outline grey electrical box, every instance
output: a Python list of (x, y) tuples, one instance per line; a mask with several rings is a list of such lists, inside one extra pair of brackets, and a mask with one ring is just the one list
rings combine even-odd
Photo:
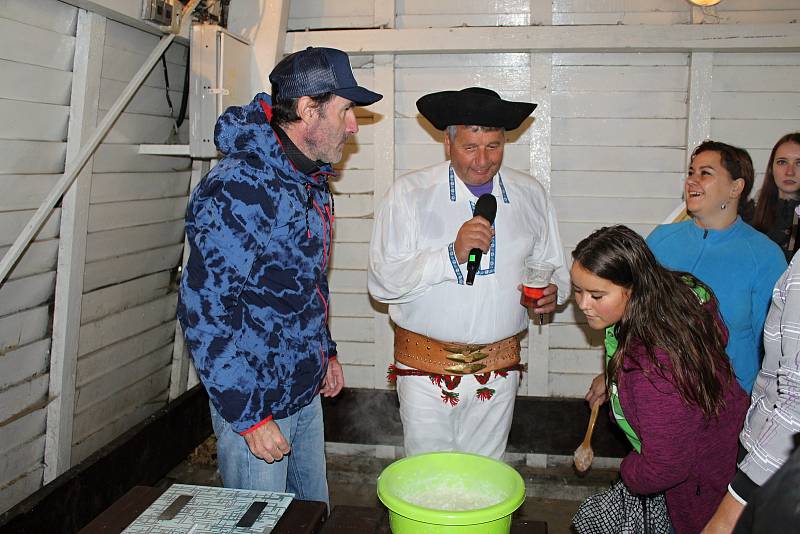
[(249, 103), (252, 97), (250, 83), (250, 46), (247, 41), (214, 24), (193, 24), (191, 33), (189, 118), (190, 122), (190, 155), (195, 158), (217, 158), (217, 152), (213, 137), (216, 120), (227, 107), (234, 105), (243, 105)]
[(175, 12), (173, 0), (142, 0), (142, 19), (157, 24), (165, 26), (171, 26), (173, 22)]

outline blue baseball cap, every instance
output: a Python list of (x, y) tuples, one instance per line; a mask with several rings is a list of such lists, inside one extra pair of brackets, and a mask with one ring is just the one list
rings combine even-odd
[(281, 60), (270, 73), (269, 78), (276, 94), (271, 96), (284, 99), (297, 98), (304, 96), (314, 96), (330, 92), (347, 99), (360, 106), (370, 105), (382, 99), (382, 95), (359, 86), (354, 78), (347, 54), (340, 50), (321, 47), (308, 47), (307, 49), (290, 54)]

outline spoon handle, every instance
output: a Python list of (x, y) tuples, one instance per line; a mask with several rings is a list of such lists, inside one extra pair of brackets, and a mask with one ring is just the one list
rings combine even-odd
[(596, 402), (592, 407), (590, 418), (586, 434), (584, 441), (588, 445), (590, 443), (592, 434), (594, 429), (597, 418), (599, 412), (600, 402)]

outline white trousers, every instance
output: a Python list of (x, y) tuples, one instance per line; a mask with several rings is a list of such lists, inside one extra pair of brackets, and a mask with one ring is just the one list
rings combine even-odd
[[(459, 385), (451, 393), (458, 393), (458, 403), (454, 406), (442, 399), (442, 390), (450, 392), (443, 384), (441, 388), (433, 384), (428, 376), (397, 376), (397, 385), (401, 420), (403, 425), (405, 452), (407, 456), (426, 452), (443, 451), (457, 451), (474, 453), (499, 459), (503, 457), (512, 421), (514, 404), (520, 379), (519, 371), (511, 371), (504, 377), (494, 375), (486, 384), (479, 384), (472, 374), (463, 376)], [(481, 400), (476, 394), (481, 387), (496, 390), (491, 399)]]

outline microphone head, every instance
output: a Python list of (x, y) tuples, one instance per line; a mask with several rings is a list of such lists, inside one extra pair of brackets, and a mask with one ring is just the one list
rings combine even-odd
[(493, 224), (496, 215), (497, 207), (497, 202), (495, 197), (489, 193), (481, 195), (478, 199), (474, 211), (474, 216), (481, 216), (487, 220), (491, 224)]

